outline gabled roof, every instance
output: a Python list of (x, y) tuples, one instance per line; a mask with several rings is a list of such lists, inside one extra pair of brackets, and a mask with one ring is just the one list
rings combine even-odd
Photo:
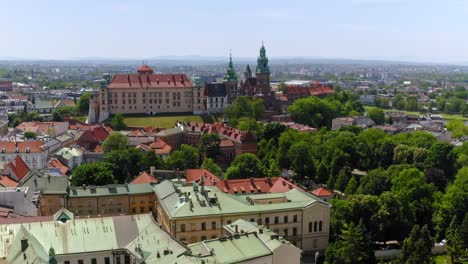
[(129, 183), (132, 184), (138, 184), (157, 183), (159, 182), (155, 177), (150, 174), (146, 172), (143, 172), (134, 179)]
[(220, 181), (216, 186), (219, 190), (225, 193), (235, 194), (264, 193), (283, 193), (288, 191), (292, 189), (300, 189), (298, 186), (291, 182), (280, 177), (273, 177), (271, 178), (256, 178), (246, 179), (226, 180)]
[(8, 162), (7, 166), (8, 166), (11, 171), (20, 182), (21, 180), (30, 170), (28, 166), (19, 155), (16, 155), (16, 156), (12, 161)]
[(311, 193), (318, 197), (330, 196), (334, 195), (331, 192), (324, 188), (319, 188), (315, 190)]
[(201, 184), (202, 180), (202, 177), (204, 177), (204, 181), (205, 186), (213, 186), (222, 181), (215, 175), (209, 171), (205, 169), (187, 169), (186, 171), (185, 169), (185, 174), (187, 183), (192, 183), (196, 182), (197, 184)]
[(74, 214), (65, 208), (62, 207), (59, 211), (56, 212), (53, 216), (54, 221), (60, 221), (65, 222), (69, 220), (73, 220), (74, 218)]
[(144, 64), (138, 68), (137, 71), (139, 73), (153, 73), (153, 69), (147, 65), (145, 64)]
[(172, 146), (171, 146), (168, 144), (162, 139), (158, 137), (156, 137), (153, 143), (151, 143), (149, 147), (153, 150), (154, 150), (157, 155), (165, 155), (170, 154), (170, 153), (172, 150)]
[(0, 142), (0, 151), (3, 153), (27, 153), (25, 152), (34, 153), (38, 153), (43, 152), (42, 146), (44, 145), (42, 141), (40, 140), (36, 140), (34, 141), (22, 141), (18, 142), (10, 141), (4, 141)]

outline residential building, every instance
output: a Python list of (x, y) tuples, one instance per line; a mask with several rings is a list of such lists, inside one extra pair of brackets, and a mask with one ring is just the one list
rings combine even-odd
[(117, 215), (122, 214), (135, 214), (148, 213), (153, 211), (155, 196), (154, 192), (152, 188), (152, 184), (149, 183), (145, 184), (129, 184), (117, 185), (111, 184), (103, 186), (93, 186), (71, 187), (68, 196), (66, 208), (72, 212), (77, 216), (81, 217), (94, 216)]
[(236, 221), (229, 225), (225, 225), (224, 228), (229, 236), (234, 236), (234, 237), (247, 234), (247, 235), (252, 234), (263, 242), (268, 248), (272, 253), (272, 263), (278, 264), (283, 263), (301, 263), (301, 256), (302, 250), (293, 245), (288, 241), (281, 237), (277, 234), (273, 232), (264, 225), (259, 225), (253, 222), (247, 221), (241, 219)]
[(328, 202), (332, 199), (333, 195), (333, 193), (326, 189), (322, 187), (318, 188), (313, 191), (312, 190), (312, 194), (318, 197), (323, 200), (323, 201)]
[(143, 65), (138, 69), (136, 74), (116, 74), (103, 80), (97, 96), (93, 104), (94, 109), (90, 110), (90, 116), (93, 122), (101, 121), (110, 114), (114, 114), (118, 113), (129, 114), (143, 113), (151, 115), (159, 113), (172, 113), (193, 112), (193, 95), (194, 89), (191, 81), (186, 74), (155, 74), (152, 68), (146, 65)]
[(28, 166), (21, 157), (21, 156), (17, 155), (15, 158), (7, 163), (2, 172), (2, 176), (7, 176), (17, 182), (19, 182), (30, 172), (30, 168)]
[(61, 163), (62, 163), (71, 170), (75, 169), (77, 167), (83, 163), (83, 153), (80, 149), (73, 147), (65, 147), (61, 149), (55, 154), (55, 157), (59, 159)]
[(367, 117), (361, 116), (353, 116), (351, 117), (342, 117), (334, 118), (332, 121), (332, 130), (337, 130), (345, 126), (359, 126), (365, 128), (371, 127), (375, 125), (375, 122), (371, 119)]
[(38, 212), (35, 202), (37, 198), (38, 194), (35, 194), (34, 191), (27, 187), (0, 187), (0, 201), (1, 207), (6, 207), (11, 209), (14, 214), (21, 216), (37, 216)]
[(0, 142), (0, 161), (6, 163), (14, 159), (19, 155), (24, 161), (30, 169), (35, 170), (39, 170), (45, 168), (47, 165), (47, 161), (48, 151), (44, 147), (44, 143), (40, 140), (35, 140), (33, 141), (22, 141), (18, 142), (10, 141), (4, 141)]
[(76, 219), (72, 213), (62, 209), (55, 214), (53, 220), (21, 223), (22, 218), (0, 226), (0, 233), (4, 243), (0, 250), (0, 264), (41, 263), (49, 263), (80, 264), (89, 263), (93, 264), (128, 263), (177, 263), (177, 259), (188, 252), (187, 248), (175, 239), (156, 223), (150, 214), (113, 216), (113, 217), (92, 218)]
[(69, 127), (69, 123), (67, 122), (36, 122), (32, 121), (34, 122), (23, 122), (18, 125), (15, 129), (15, 132), (18, 133), (32, 132), (40, 136), (48, 135), (49, 136), (59, 136), (65, 134)]
[(13, 85), (12, 81), (2, 80), (0, 80), (0, 91), (12, 91), (13, 89)]
[(215, 114), (224, 113), (224, 111), (228, 105), (228, 97), (227, 92), (226, 83), (206, 83), (204, 88), (206, 99), (206, 110), (208, 114)]
[(67, 192), (69, 185), (68, 177), (62, 176), (52, 176), (46, 173), (34, 173), (30, 177), (26, 177), (24, 181), (20, 183), (19, 187), (26, 187), (30, 189), (32, 193), (37, 193), (38, 195), (35, 201), (38, 212), (37, 215), (45, 216), (54, 214), (56, 212), (61, 208), (65, 206), (67, 197)]
[(188, 243), (194, 243), (202, 241), (208, 238), (218, 238), (226, 235), (226, 231), (221, 226), (228, 225), (240, 219), (268, 226), (273, 231), (303, 250), (309, 252), (324, 251), (328, 244), (330, 213), (330, 205), (313, 195), (305, 192), (297, 188), (293, 188), (287, 192), (277, 193), (234, 195), (222, 192), (218, 188), (195, 183), (185, 186), (168, 181), (164, 181), (153, 187), (157, 197), (156, 206), (157, 219), (170, 233), (183, 242)]
[(147, 172), (142, 172), (129, 183), (132, 184), (148, 184), (155, 183), (155, 184), (159, 183), (159, 180), (154, 176)]

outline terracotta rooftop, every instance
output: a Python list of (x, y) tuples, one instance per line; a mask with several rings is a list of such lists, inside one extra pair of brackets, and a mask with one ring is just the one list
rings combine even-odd
[(192, 87), (192, 83), (186, 74), (154, 74), (153, 69), (146, 65), (144, 65), (137, 69), (138, 74), (117, 74), (113, 76), (108, 87), (109, 89), (120, 88), (126, 89), (131, 88), (171, 88), (188, 87)]
[(44, 144), (39, 140), (35, 140), (33, 141), (21, 141), (17, 142), (11, 141), (4, 141), (0, 142), (0, 149), (1, 153), (27, 153), (25, 152), (32, 153), (39, 153), (45, 151), (41, 148)]
[(319, 188), (315, 190), (311, 193), (318, 197), (328, 196), (332, 196), (333, 194), (331, 192), (324, 188)]
[(171, 146), (168, 144), (162, 139), (158, 137), (159, 138), (155, 138), (155, 142), (151, 143), (149, 147), (156, 152), (157, 155), (165, 155), (169, 154), (172, 150), (172, 146)]
[(138, 184), (155, 183), (159, 183), (159, 182), (155, 177), (150, 174), (146, 172), (143, 172), (134, 179), (129, 183), (132, 184)]
[(201, 184), (202, 180), (203, 175), (204, 176), (205, 186), (214, 186), (221, 181), (218, 177), (209, 171), (205, 169), (188, 169), (186, 170), (185, 171), (185, 175), (187, 183), (191, 183), (196, 182), (197, 184)]
[(15, 176), (20, 180), (26, 175), (29, 171), (30, 170), (28, 166), (18, 154), (14, 159), (7, 163), (7, 165)]
[(286, 192), (294, 188), (300, 188), (288, 180), (281, 177), (273, 177), (271, 178), (254, 178), (246, 179), (224, 180), (219, 182), (216, 187), (223, 192), (233, 194), (238, 194), (261, 193), (281, 193)]
[(0, 176), (0, 185), (4, 187), (17, 187), (19, 183), (12, 179), (7, 176)]
[(49, 133), (49, 129), (53, 129), (57, 126), (66, 124), (68, 128), (68, 123), (66, 122), (22, 122), (15, 128), (17, 129), (24, 132), (33, 132), (41, 135)]

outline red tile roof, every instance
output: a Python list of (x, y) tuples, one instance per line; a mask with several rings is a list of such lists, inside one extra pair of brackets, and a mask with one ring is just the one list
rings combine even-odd
[(137, 71), (139, 72), (136, 74), (117, 74), (113, 76), (108, 87), (111, 89), (118, 88), (122, 88), (126, 89), (131, 88), (145, 88), (149, 87), (154, 88), (169, 88), (188, 87), (192, 87), (192, 83), (186, 74), (154, 74), (152, 69), (146, 65), (142, 65)]
[(53, 168), (59, 168), (62, 174), (65, 175), (68, 173), (69, 169), (68, 167), (63, 164), (60, 160), (56, 159), (51, 159), (49, 163), (49, 166)]
[(130, 184), (136, 184), (153, 183), (159, 183), (159, 182), (155, 177), (150, 174), (146, 172), (142, 172), (142, 173), (130, 182)]
[(201, 183), (202, 177), (203, 175), (205, 178), (205, 186), (214, 186), (221, 181), (218, 177), (209, 171), (205, 169), (188, 169), (186, 170), (185, 171), (185, 175), (187, 183), (191, 183), (195, 182), (199, 184)]
[(66, 125), (68, 128), (68, 123), (66, 122), (22, 122), (15, 128), (17, 129), (24, 132), (32, 132), (40, 134), (40, 135), (48, 133), (50, 129), (55, 129), (56, 126), (63, 125), (67, 124)]
[(138, 68), (137, 71), (139, 73), (148, 73), (152, 74), (153, 73), (153, 69), (147, 65), (145, 64), (144, 64)]
[(287, 97), (290, 99), (289, 97), (301, 97), (316, 96), (326, 94), (330, 94), (334, 92), (333, 88), (331, 86), (322, 84), (317, 82), (312, 83), (314, 84), (310, 84), (306, 86), (294, 85), (290, 85), (286, 86), (283, 95)]
[(333, 194), (331, 192), (324, 188), (319, 188), (315, 190), (311, 193), (318, 197), (328, 196), (332, 196)]
[(255, 136), (252, 134), (229, 126), (225, 124), (217, 123), (212, 124), (208, 123), (186, 122), (186, 124), (188, 131), (206, 133), (216, 133), (222, 136), (228, 137), (230, 139), (237, 142), (250, 141), (256, 141)]
[(170, 154), (171, 150), (172, 152), (172, 147), (163, 140), (164, 139), (159, 138), (155, 138), (155, 141), (148, 146), (155, 151), (157, 155), (165, 155)]
[(300, 188), (288, 180), (280, 177), (273, 177), (271, 178), (256, 178), (246, 179), (224, 180), (215, 185), (218, 189), (226, 193), (236, 194), (249, 193), (279, 193), (286, 192), (294, 188)]
[(10, 169), (11, 171), (16, 177), (19, 181), (26, 175), (29, 171), (30, 170), (28, 166), (18, 154), (13, 160), (7, 163), (7, 165)]
[[(7, 141), (0, 142), (0, 151), (3, 153), (25, 153), (28, 148), (30, 153), (39, 153), (44, 151), (42, 148), (43, 144), (41, 140), (36, 140), (34, 141), (23, 141), (19, 142)], [(17, 147), (18, 148), (18, 152), (16, 152)]]
[(19, 183), (7, 176), (0, 176), (0, 185), (6, 187), (17, 187)]

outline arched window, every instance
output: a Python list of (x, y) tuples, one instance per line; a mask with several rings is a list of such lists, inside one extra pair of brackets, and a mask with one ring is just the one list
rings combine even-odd
[(317, 223), (318, 222), (314, 221), (314, 232), (317, 232)]
[(312, 232), (312, 222), (309, 222), (309, 232)]
[(319, 221), (319, 232), (322, 232), (322, 221)]

